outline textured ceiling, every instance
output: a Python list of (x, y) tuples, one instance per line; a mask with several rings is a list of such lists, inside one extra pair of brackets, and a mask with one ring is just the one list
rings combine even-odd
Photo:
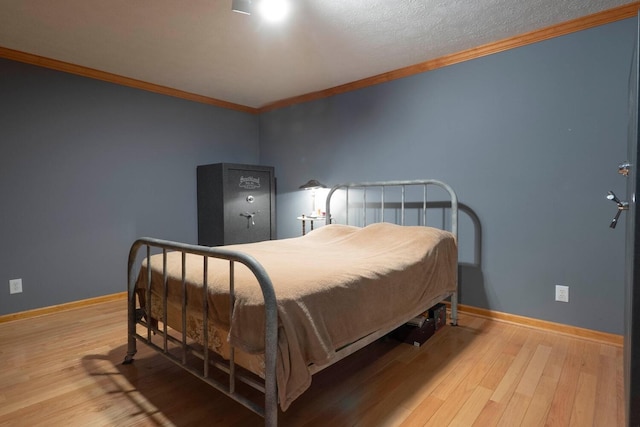
[(231, 0), (0, 0), (0, 46), (46, 57), (220, 100), (256, 108), (284, 99), (341, 85), (552, 25), (633, 2), (626, 0), (293, 0), (289, 20), (276, 25), (262, 21), (257, 15), (244, 15), (231, 12)]

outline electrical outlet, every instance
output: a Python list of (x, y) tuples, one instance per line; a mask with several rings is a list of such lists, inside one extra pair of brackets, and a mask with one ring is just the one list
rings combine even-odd
[(9, 282), (10, 294), (20, 293), (23, 291), (22, 288), (22, 279), (10, 279)]
[(568, 286), (560, 285), (556, 285), (555, 290), (555, 299), (556, 301), (565, 302), (569, 302), (569, 288)]

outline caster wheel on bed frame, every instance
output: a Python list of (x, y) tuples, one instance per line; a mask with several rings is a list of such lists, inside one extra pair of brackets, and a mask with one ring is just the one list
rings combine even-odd
[(133, 363), (134, 361), (134, 357), (132, 356), (127, 355), (122, 363), (124, 365), (128, 365)]

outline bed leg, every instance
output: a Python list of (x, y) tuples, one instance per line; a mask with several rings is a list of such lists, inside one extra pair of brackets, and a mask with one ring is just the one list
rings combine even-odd
[(128, 336), (127, 353), (123, 361), (123, 365), (127, 365), (132, 363), (134, 359), (134, 356), (137, 352), (137, 345), (135, 336), (136, 330), (136, 323), (140, 320), (139, 317), (142, 313), (142, 310), (136, 310), (135, 305), (135, 293), (130, 292), (128, 299), (127, 328), (128, 326)]
[(134, 359), (133, 355), (126, 354), (125, 358), (122, 363), (124, 365), (128, 365), (133, 363)]
[(134, 360), (134, 356), (137, 352), (137, 344), (135, 336), (135, 322), (132, 323), (130, 318), (129, 320), (128, 329), (129, 329), (128, 336), (127, 354), (126, 355), (123, 362), (123, 365), (131, 364)]
[[(134, 360), (134, 356), (137, 352), (137, 346), (136, 339), (132, 333), (129, 333), (128, 339), (127, 352), (123, 361), (122, 364), (125, 365), (131, 364)], [(135, 330), (135, 323), (133, 326)]]
[(451, 299), (451, 312), (450, 316), (451, 320), (451, 325), (453, 326), (457, 326), (458, 324), (458, 297), (457, 292), (452, 294)]
[[(127, 349), (127, 353), (122, 363), (124, 365), (131, 364), (134, 360), (134, 356), (137, 352), (137, 343), (133, 333), (129, 332)], [(133, 327), (135, 331), (135, 324), (133, 324)], [(130, 330), (131, 329), (131, 325), (129, 325)]]

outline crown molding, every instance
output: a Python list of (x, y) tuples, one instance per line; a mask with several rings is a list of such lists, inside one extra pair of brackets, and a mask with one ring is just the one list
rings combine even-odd
[(324, 98), (343, 93), (352, 91), (433, 70), (527, 45), (614, 22), (637, 16), (640, 8), (640, 0), (632, 3), (537, 30), (494, 42), (399, 69), (331, 88), (310, 93), (277, 101), (264, 106), (259, 109), (261, 113), (297, 104)]
[(551, 26), (487, 44), (367, 78), (330, 88), (273, 102), (259, 108), (250, 107), (142, 81), (70, 63), (11, 49), (0, 46), (0, 58), (4, 58), (108, 82), (192, 101), (253, 114), (258, 114), (293, 105), (329, 97), (425, 72), (535, 43), (557, 37), (637, 16), (640, 8), (640, 0), (632, 3)]
[(0, 58), (4, 58), (33, 65), (99, 80), (165, 95), (201, 103), (254, 114), (258, 114), (258, 109), (187, 92), (139, 80), (70, 63), (49, 58), (3, 47), (0, 46)]

